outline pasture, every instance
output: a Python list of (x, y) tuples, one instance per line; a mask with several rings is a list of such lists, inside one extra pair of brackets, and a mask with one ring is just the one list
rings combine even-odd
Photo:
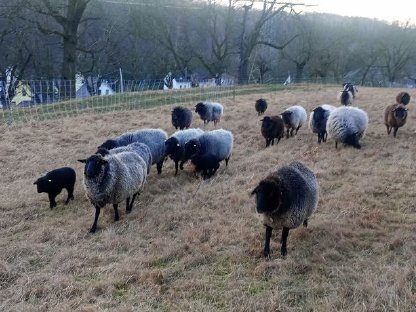
[[(215, 176), (208, 181), (195, 177), (189, 165), (175, 177), (172, 160), (166, 161), (160, 176), (152, 166), (145, 189), (136, 201), (132, 213), (126, 215), (124, 205), (120, 205), (120, 221), (114, 222), (113, 209), (108, 204), (102, 212), (95, 235), (88, 232), (94, 218), (94, 208), (86, 199), (83, 187), (83, 165), (76, 160), (90, 155), (106, 139), (130, 130), (149, 127), (165, 129), (170, 135), (175, 131), (169, 118), (172, 106), (80, 116), (46, 121), (9, 129), (2, 133), (0, 155), (0, 311), (386, 311), (413, 311), (416, 304), (416, 132), (415, 91), (408, 91), (412, 97), (407, 124), (399, 130), (396, 138), (387, 135), (383, 120), (384, 107), (394, 102), (399, 89), (360, 88), (354, 104), (368, 112), (369, 127), (360, 150), (340, 145), (336, 150), (333, 141), (318, 145), (316, 136), (305, 126), (294, 136), (266, 149), (254, 103), (261, 96), (270, 104), (265, 115), (278, 114), (291, 105), (303, 105), (308, 112), (316, 106), (324, 103), (337, 105), (336, 96), (341, 87), (306, 86), (302, 88), (235, 96), (235, 101), (229, 98), (224, 100), (224, 115), (218, 126), (234, 133), (234, 151), (227, 168), (223, 162)], [(255, 199), (249, 195), (260, 180), (277, 167), (295, 160), (301, 161), (316, 173), (320, 187), (320, 198), (317, 211), (310, 219), (308, 228), (301, 227), (289, 232), (287, 258), (280, 257), (280, 233), (273, 231), (270, 260), (262, 257), (264, 230), (261, 217), (255, 214)], [(46, 193), (37, 194), (33, 182), (48, 170), (71, 165), (77, 172), (75, 200), (65, 207), (66, 190), (57, 197), (58, 206), (51, 210)], [(194, 113), (192, 127), (203, 127), (203, 122)], [(184, 106), (192, 108), (196, 103), (190, 102)], [(205, 130), (215, 129), (211, 122)]]

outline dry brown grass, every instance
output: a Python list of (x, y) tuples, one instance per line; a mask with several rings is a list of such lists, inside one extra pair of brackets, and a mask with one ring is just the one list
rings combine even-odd
[[(413, 99), (409, 106), (410, 114), (406, 125), (398, 131), (397, 138), (387, 136), (382, 117), (384, 106), (392, 103), (400, 90), (360, 88), (355, 104), (368, 112), (370, 120), (367, 136), (362, 140), (362, 151), (342, 146), (336, 150), (332, 141), (318, 146), (316, 137), (305, 126), (294, 139), (283, 139), (278, 145), (265, 149), (265, 140), (261, 137), (259, 120), (254, 109), (254, 101), (262, 96), (269, 101), (268, 114), (279, 113), (289, 105), (300, 104), (309, 110), (319, 104), (335, 104), (338, 87), (238, 96), (235, 102), (225, 100), (225, 116), (219, 125), (235, 133), (235, 147), (228, 169), (222, 164), (216, 176), (207, 182), (196, 179), (188, 168), (175, 178), (173, 162), (169, 160), (160, 176), (153, 167), (145, 189), (129, 216), (122, 209), (120, 222), (114, 223), (112, 208), (108, 205), (99, 219), (97, 234), (92, 235), (87, 232), (93, 221), (94, 209), (85, 197), (82, 185), (83, 166), (75, 160), (90, 155), (102, 140), (128, 130), (149, 127), (162, 127), (170, 133), (175, 132), (170, 123), (170, 107), (64, 119), (9, 130), (2, 134), (0, 153), (0, 251), (0, 311), (303, 311), (413, 311), (416, 304), (416, 214), (415, 175), (416, 117)], [(300, 160), (316, 172), (320, 186), (319, 206), (308, 227), (294, 230), (289, 234), (287, 259), (280, 257), (278, 232), (273, 234), (271, 260), (261, 258), (264, 229), (254, 210), (254, 199), (248, 195), (256, 184), (273, 169), (293, 160)], [(57, 197), (58, 207), (50, 211), (46, 194), (37, 194), (33, 182), (46, 171), (66, 165), (74, 167), (78, 175), (74, 201), (67, 206), (62, 205), (67, 191)], [(195, 117), (193, 126), (201, 126), (203, 122)]]

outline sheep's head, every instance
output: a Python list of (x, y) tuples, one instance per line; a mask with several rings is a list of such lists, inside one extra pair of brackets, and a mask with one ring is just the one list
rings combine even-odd
[(84, 171), (84, 175), (88, 178), (94, 178), (98, 176), (102, 171), (102, 168), (108, 165), (108, 161), (101, 155), (99, 154), (95, 154), (86, 159), (81, 159), (77, 161), (84, 163), (85, 163)]
[(40, 193), (44, 192), (48, 192), (50, 187), (52, 184), (52, 180), (50, 179), (48, 179), (44, 176), (39, 178), (34, 182), (34, 185), (37, 185), (37, 192)]
[(392, 110), (393, 113), (396, 120), (398, 121), (402, 121), (406, 119), (407, 117), (407, 109), (401, 106), (398, 106), (393, 109)]
[(171, 137), (165, 141), (165, 156), (174, 155), (176, 151), (180, 150), (181, 148), (181, 146), (177, 138), (173, 137)]
[(350, 145), (358, 149), (361, 149), (361, 145), (359, 143), (359, 139), (360, 139), (362, 135), (360, 133), (356, 132), (356, 133), (351, 134), (346, 137), (344, 143), (348, 145)]
[(107, 140), (103, 143), (103, 144), (98, 147), (99, 148), (106, 148), (108, 150), (118, 147), (118, 146), (115, 140), (113, 139), (109, 139)]
[(287, 125), (291, 123), (291, 120), (293, 113), (292, 111), (285, 110), (287, 111), (284, 111), (281, 115), (284, 123)]
[(251, 195), (256, 195), (256, 209), (258, 213), (271, 212), (279, 208), (282, 202), (282, 190), (281, 181), (273, 177), (267, 177), (261, 181), (257, 187), (251, 192)]
[(201, 149), (201, 145), (198, 139), (193, 139), (191, 140), (185, 144), (185, 159), (190, 159), (191, 156), (195, 154), (199, 154)]
[(195, 108), (195, 112), (201, 115), (201, 114), (205, 114), (207, 110), (207, 108), (205, 104), (201, 102), (197, 104), (196, 104)]

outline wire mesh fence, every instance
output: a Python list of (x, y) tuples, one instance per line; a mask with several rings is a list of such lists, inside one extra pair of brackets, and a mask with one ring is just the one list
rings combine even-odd
[(246, 85), (242, 86), (232, 85), (218, 85), (190, 88), (171, 89), (163, 90), (163, 81), (144, 81), (140, 82), (126, 81), (121, 86), (117, 81), (112, 83), (101, 83), (99, 87), (89, 87), (77, 85), (73, 82), (39, 81), (21, 81), (11, 90), (0, 90), (0, 102), (1, 106), (0, 115), (0, 127), (6, 127), (23, 125), (28, 123), (68, 117), (78, 116), (84, 114), (93, 114), (117, 111), (138, 110), (167, 105), (195, 104), (199, 101), (234, 101), (236, 95), (249, 94), (255, 92), (268, 92), (287, 87), (280, 84)]

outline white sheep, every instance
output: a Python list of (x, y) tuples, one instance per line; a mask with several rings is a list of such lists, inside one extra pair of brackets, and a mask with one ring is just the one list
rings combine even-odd
[(287, 131), (286, 136), (288, 139), (289, 137), (289, 130), (290, 132), (290, 136), (293, 136), (293, 132), (297, 133), (301, 126), (305, 124), (307, 120), (307, 115), (306, 111), (303, 107), (299, 105), (295, 105), (290, 107), (284, 111), (281, 115)]
[(335, 147), (337, 148), (339, 142), (352, 146), (360, 150), (361, 146), (359, 143), (359, 140), (364, 137), (368, 126), (368, 116), (366, 112), (356, 107), (343, 106), (337, 108), (331, 112), (328, 118), (326, 126), (327, 131), (329, 137), (335, 139)]

